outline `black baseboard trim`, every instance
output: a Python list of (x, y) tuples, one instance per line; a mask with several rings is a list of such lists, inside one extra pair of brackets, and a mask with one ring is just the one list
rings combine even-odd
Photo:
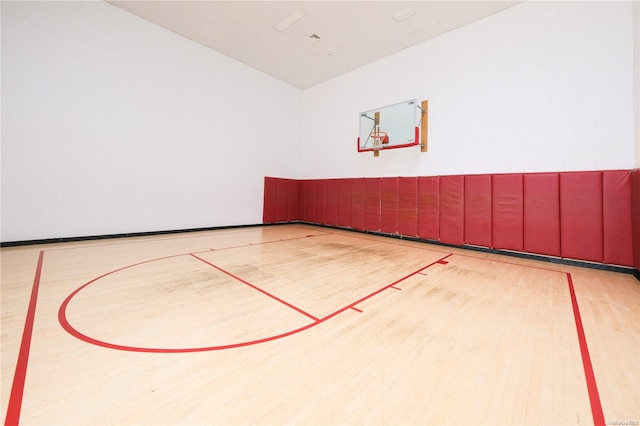
[(0, 242), (0, 247), (10, 247), (30, 245), (52, 244), (59, 243), (97, 240), (151, 236), (196, 232), (209, 231), (240, 228), (259, 227), (265, 226), (265, 224), (250, 224), (246, 225), (237, 225), (196, 228), (156, 231), (142, 232), (99, 235), (89, 236), (72, 237), (41, 239), (6, 242)]
[[(390, 238), (431, 244), (474, 251), (508, 256), (545, 262), (607, 271), (621, 273), (632, 274), (640, 281), (640, 272), (634, 268), (607, 264), (548, 256), (515, 251), (495, 249), (480, 246), (468, 245), (460, 245), (445, 243), (435, 240), (424, 239), (393, 234), (389, 234), (372, 231), (363, 231), (350, 228), (333, 226), (300, 221), (290, 222), (341, 230), (364, 234), (386, 237)], [(276, 225), (286, 223), (276, 223)]]

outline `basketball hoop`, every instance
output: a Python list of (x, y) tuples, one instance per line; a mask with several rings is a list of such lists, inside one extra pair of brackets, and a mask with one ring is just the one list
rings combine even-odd
[(376, 130), (372, 132), (371, 131), (370, 136), (372, 140), (372, 149), (375, 151), (379, 151), (384, 148), (383, 144), (388, 144), (389, 140), (387, 133), (379, 130)]

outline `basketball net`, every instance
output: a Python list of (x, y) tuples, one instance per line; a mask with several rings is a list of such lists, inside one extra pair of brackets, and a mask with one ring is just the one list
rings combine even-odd
[(370, 134), (372, 141), (372, 149), (375, 151), (379, 151), (383, 149), (383, 144), (388, 142), (387, 132), (380, 131), (379, 126), (376, 126)]

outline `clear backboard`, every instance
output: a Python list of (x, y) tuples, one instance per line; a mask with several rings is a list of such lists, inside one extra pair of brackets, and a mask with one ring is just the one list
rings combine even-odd
[(363, 112), (360, 114), (358, 146), (358, 152), (379, 151), (383, 149), (389, 149), (413, 146), (419, 144), (419, 130), (416, 126), (416, 119), (418, 111), (416, 99), (399, 103)]

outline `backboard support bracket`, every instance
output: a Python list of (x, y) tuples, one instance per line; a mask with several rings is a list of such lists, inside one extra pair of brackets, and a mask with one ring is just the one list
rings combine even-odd
[(420, 148), (421, 152), (428, 152), (428, 100), (423, 100), (420, 108), (421, 112), (420, 129)]

